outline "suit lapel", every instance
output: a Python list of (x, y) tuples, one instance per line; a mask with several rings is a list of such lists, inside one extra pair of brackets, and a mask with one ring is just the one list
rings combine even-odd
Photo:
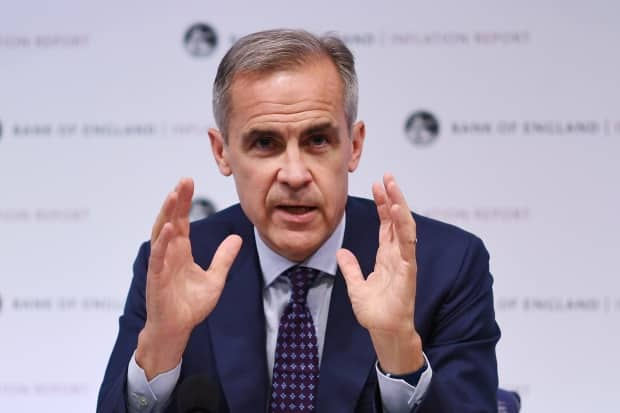
[(265, 348), (266, 344), (264, 312), (262, 301), (262, 279), (251, 225), (244, 225), (242, 231), (236, 232), (243, 237), (244, 244), (229, 274), (224, 290), (216, 307), (207, 320), (210, 328), (218, 375), (231, 413), (255, 411), (261, 411), (258, 406), (267, 406), (268, 378)]
[[(338, 271), (335, 278), (331, 298), (321, 366), (317, 408), (317, 412), (352, 412), (360, 397), (361, 393), (376, 360), (376, 356), (369, 334), (357, 321), (353, 312), (342, 274)], [(349, 249), (358, 259), (365, 277), (373, 270), (378, 243), (378, 220), (371, 220), (367, 211), (362, 211), (363, 206), (350, 198), (347, 206), (346, 225), (343, 247)]]

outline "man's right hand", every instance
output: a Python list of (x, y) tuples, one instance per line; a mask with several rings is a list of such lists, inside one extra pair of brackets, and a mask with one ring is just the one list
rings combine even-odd
[(151, 250), (147, 273), (146, 296), (147, 319), (144, 327), (139, 336), (136, 354), (136, 362), (145, 372), (147, 379), (150, 380), (159, 374), (170, 370), (179, 364), (192, 330), (210, 314), (218, 301), (222, 291), (230, 268), (240, 249), (242, 241), (238, 235), (230, 235), (219, 246), (208, 269), (204, 270), (194, 262), (189, 237), (189, 217), (194, 187), (192, 179), (185, 178), (180, 180), (174, 191), (169, 194), (164, 203), (153, 227), (151, 239)]

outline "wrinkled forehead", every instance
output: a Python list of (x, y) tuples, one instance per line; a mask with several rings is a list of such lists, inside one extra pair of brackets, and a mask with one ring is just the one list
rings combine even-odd
[(314, 101), (328, 101), (333, 105), (342, 106), (342, 83), (334, 65), (329, 62), (318, 61), (294, 68), (275, 71), (258, 73), (254, 72), (241, 75), (236, 78), (232, 86), (230, 96), (231, 115), (234, 116), (234, 112), (240, 109), (246, 109), (250, 106), (257, 103), (288, 104), (302, 104), (306, 101), (309, 105)]
[[(292, 111), (305, 112), (314, 109), (320, 109), (330, 112), (330, 119), (339, 124), (346, 124), (346, 118), (344, 96), (344, 84), (336, 66), (328, 57), (315, 57), (293, 65), (288, 65), (267, 70), (256, 70), (239, 72), (233, 77), (226, 95), (226, 127), (225, 136), (227, 141), (230, 135), (240, 133), (239, 128), (246, 128), (250, 120), (263, 119), (262, 115), (286, 114)], [(345, 117), (345, 121), (341, 121), (341, 117)]]
[[(262, 89), (263, 94), (275, 97), (287, 91), (293, 96), (302, 89), (307, 92), (317, 92), (321, 89), (329, 88), (342, 104), (343, 90), (343, 82), (334, 63), (328, 57), (314, 56), (303, 61), (276, 68), (238, 72), (232, 79), (228, 93), (230, 108), (234, 110), (241, 102), (235, 102), (235, 96), (252, 89), (256, 89), (263, 85), (268, 85), (269, 89)], [(288, 83), (284, 80), (292, 76), (305, 84), (294, 84)], [(282, 82), (277, 81), (279, 78)]]

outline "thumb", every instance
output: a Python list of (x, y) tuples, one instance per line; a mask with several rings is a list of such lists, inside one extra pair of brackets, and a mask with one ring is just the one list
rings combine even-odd
[(337, 261), (346, 283), (349, 293), (365, 281), (358, 261), (354, 254), (347, 249), (341, 248), (336, 252)]
[(217, 277), (225, 279), (242, 245), (242, 239), (237, 235), (229, 235), (218, 247), (215, 253), (208, 271), (213, 273)]

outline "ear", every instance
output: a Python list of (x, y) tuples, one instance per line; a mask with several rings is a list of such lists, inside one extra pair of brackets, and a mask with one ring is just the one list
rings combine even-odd
[(224, 139), (220, 131), (211, 127), (208, 131), (208, 133), (210, 140), (212, 152), (215, 160), (222, 175), (226, 176), (230, 176), (232, 174), (232, 170), (228, 161), (228, 154), (227, 145), (224, 141)]
[(351, 133), (351, 144), (352, 150), (350, 159), (348, 163), (348, 168), (349, 172), (354, 172), (359, 164), (362, 152), (365, 136), (365, 125), (363, 121), (358, 121), (353, 125)]

